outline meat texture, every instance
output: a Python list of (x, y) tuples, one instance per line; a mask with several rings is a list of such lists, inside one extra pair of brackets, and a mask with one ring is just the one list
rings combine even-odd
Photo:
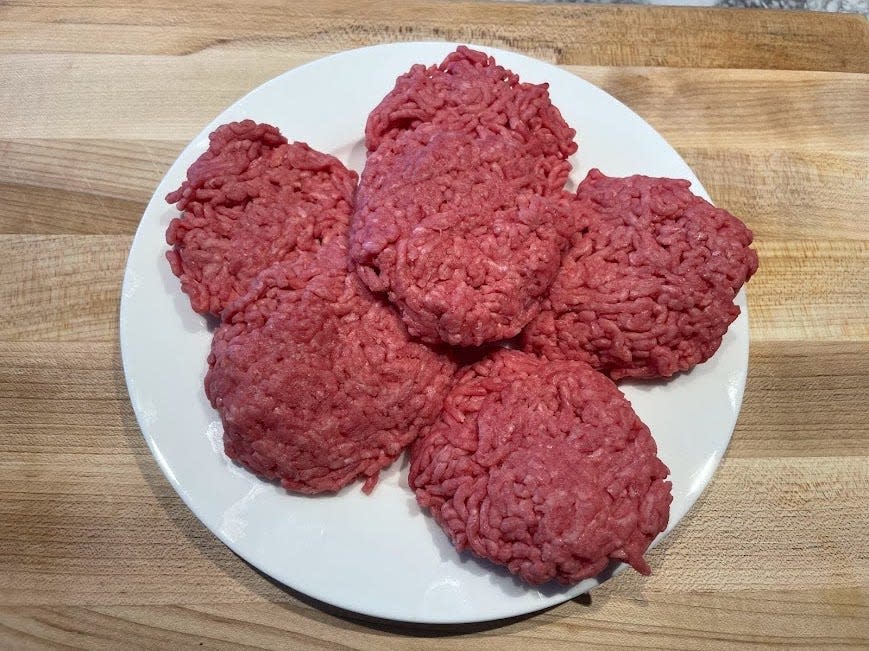
[(370, 115), (366, 132), (369, 155), (362, 178), (351, 230), (351, 254), (363, 279), (374, 292), (385, 292), (400, 310), (410, 332), (424, 341), (468, 346), (513, 337), (539, 310), (539, 300), (556, 274), (570, 225), (558, 202), (571, 167), (566, 158), (575, 151), (574, 134), (549, 99), (546, 85), (520, 83), (517, 76), (481, 53), (461, 47), (437, 67), (414, 66)]
[(367, 493), (374, 487), (380, 470), (392, 463), (423, 427), (430, 424), (439, 413), (455, 367), (450, 358), (410, 339), (393, 309), (374, 297), (347, 267), (346, 243), (336, 239), (323, 246), (317, 253), (303, 252), (291, 259), (271, 266), (258, 276), (249, 292), (229, 306), (214, 336), (205, 385), (207, 396), (223, 420), (225, 453), (258, 475), (279, 481), (287, 489), (303, 493), (333, 492), (360, 478)]
[(360, 186), (351, 234), (351, 251), (361, 277), (374, 292), (387, 292), (390, 300), (398, 307), (410, 333), (429, 343), (443, 341), (455, 345), (473, 345), (513, 337), (539, 311), (539, 301), (556, 275), (566, 243), (567, 218), (551, 195), (561, 190), (548, 185), (546, 178), (536, 173), (540, 158), (512, 139), (500, 136), (477, 137), (455, 132), (442, 132), (427, 124), (413, 131), (407, 131), (369, 156)]
[(644, 574), (650, 571), (643, 555), (653, 538), (667, 526), (671, 498), (667, 467), (656, 457), (656, 445), (649, 432), (613, 382), (581, 361), (548, 361), (520, 351), (501, 349), (463, 372), (448, 395), (440, 419), (413, 445), (409, 481), (421, 506), (428, 509), (459, 550), (467, 549), (508, 569), (533, 585), (553, 580), (570, 584), (598, 574), (613, 560), (624, 560)]
[(165, 239), (173, 248), (166, 253), (173, 272), (180, 279), (182, 289), (189, 297), (192, 308), (198, 312), (219, 315), (229, 303), (245, 293), (255, 276), (272, 263), (288, 259), (301, 251), (313, 251), (335, 235), (346, 236), (358, 176), (333, 157), (316, 151), (303, 143), (288, 143), (275, 127), (247, 120), (223, 125), (211, 134), (209, 148), (188, 170), (186, 181), (166, 198), (184, 213), (170, 222)]
[(480, 135), (507, 135), (523, 142), (535, 141), (545, 159), (546, 175), (556, 180), (561, 176), (560, 188), (570, 171), (563, 162), (578, 149), (574, 141), (575, 131), (569, 127), (549, 98), (548, 84), (523, 83), (515, 73), (497, 64), (494, 58), (461, 45), (456, 51), (448, 55), (441, 64), (427, 67), (419, 63), (397, 79), (395, 86), (369, 115), (365, 132), (367, 149), (372, 152), (403, 131), (412, 130), (423, 124), (430, 123), (443, 130)]
[(665, 378), (709, 359), (716, 352), (729, 326), (740, 313), (732, 299), (758, 267), (757, 253), (749, 247), (753, 234), (740, 220), (691, 193), (689, 181), (639, 176), (612, 179), (593, 169), (577, 190), (574, 206), (576, 220), (587, 224), (587, 230), (576, 237), (549, 292), (542, 311), (522, 333), (522, 348), (555, 359), (579, 359), (614, 378)]

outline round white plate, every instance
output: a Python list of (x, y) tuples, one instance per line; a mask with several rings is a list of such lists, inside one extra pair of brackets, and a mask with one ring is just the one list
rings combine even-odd
[[(165, 259), (165, 229), (176, 211), (164, 201), (165, 194), (179, 186), (189, 165), (207, 148), (208, 134), (222, 123), (247, 118), (276, 125), (289, 140), (303, 140), (360, 171), (364, 161), (363, 131), (367, 115), (412, 63), (439, 63), (457, 43), (402, 43), (377, 46), (339, 53), (292, 70), (260, 86), (215, 118), (184, 150), (158, 186), (144, 214), (131, 248), (124, 279), (120, 315), (121, 350), (129, 394), (145, 439), (166, 477), (196, 516), (231, 549), (260, 570), (296, 590), (337, 607), (380, 618), (429, 623), (477, 622), (525, 614), (562, 602), (594, 587), (599, 581), (590, 579), (570, 588), (551, 584), (536, 589), (523, 584), (501, 569), (455, 551), (433, 520), (419, 509), (406, 483), (406, 460), (385, 471), (372, 496), (365, 496), (357, 483), (330, 497), (295, 496), (229, 462), (222, 452), (221, 422), (203, 394), (203, 382), (211, 336), (206, 320), (192, 311)], [(731, 327), (714, 359), (669, 382), (623, 385), (625, 392), (656, 438), (662, 459), (671, 468), (674, 497), (668, 531), (678, 524), (711, 478), (728, 444), (741, 404), (748, 360), (748, 330), (744, 292), (737, 298), (743, 313)], [(511, 52), (479, 46), (529, 82), (549, 82), (552, 100), (578, 133), (579, 148), (570, 182), (576, 184), (592, 166), (615, 176), (637, 173), (690, 179), (695, 193), (708, 196), (686, 163), (645, 121), (602, 90), (557, 67)]]

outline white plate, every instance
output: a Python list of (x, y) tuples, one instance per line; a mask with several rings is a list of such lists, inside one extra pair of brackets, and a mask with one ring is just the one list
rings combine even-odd
[[(522, 584), (500, 569), (455, 551), (431, 518), (421, 512), (406, 484), (406, 463), (397, 463), (385, 472), (372, 496), (365, 496), (357, 483), (335, 496), (312, 498), (292, 495), (229, 462), (222, 453), (220, 420), (204, 396), (202, 385), (211, 336), (204, 318), (193, 313), (166, 261), (164, 231), (176, 211), (164, 202), (165, 194), (179, 186), (189, 165), (207, 148), (208, 134), (222, 123), (247, 118), (276, 125), (289, 140), (307, 141), (313, 148), (334, 154), (359, 172), (364, 161), (363, 130), (368, 113), (412, 64), (440, 62), (456, 43), (406, 43), (376, 46), (340, 53), (292, 70), (260, 86), (219, 115), (185, 149), (158, 186), (144, 214), (130, 252), (124, 280), (120, 314), (121, 349), (129, 393), (141, 430), (158, 464), (182, 499), (203, 523), (231, 549), (260, 570), (296, 590), (337, 607), (380, 618), (429, 623), (476, 622), (525, 614), (565, 601), (599, 584), (591, 579), (572, 587), (548, 585), (538, 589)], [(667, 383), (624, 385), (625, 392), (656, 438), (662, 459), (671, 468), (674, 497), (668, 531), (678, 524), (711, 478), (728, 444), (741, 404), (748, 360), (748, 330), (744, 292), (737, 301), (743, 311), (712, 360)], [(549, 82), (553, 101), (578, 133), (579, 151), (572, 161), (574, 185), (593, 166), (610, 175), (646, 174), (690, 179), (695, 193), (708, 196), (686, 163), (646, 122), (608, 94), (562, 69), (515, 53), (481, 47), (528, 82)], [(652, 561), (653, 568), (666, 560), (659, 556)]]

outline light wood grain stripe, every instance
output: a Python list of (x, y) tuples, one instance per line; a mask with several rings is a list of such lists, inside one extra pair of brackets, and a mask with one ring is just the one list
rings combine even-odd
[(760, 257), (760, 268), (748, 285), (748, 293), (751, 335), (755, 341), (786, 340), (806, 341), (821, 340), (869, 341), (869, 241), (761, 241), (754, 242)]
[[(15, 93), (0, 94), (0, 113), (8, 117), (0, 123), (1, 139), (42, 138), (80, 138), (188, 141), (226, 107), (263, 82), (301, 63), (298, 55), (220, 48), (185, 57), (98, 55), (54, 55), (0, 54), (0, 67), (14, 70), (29, 82), (17, 86)], [(869, 133), (869, 76), (862, 74), (825, 73), (793, 71), (586, 67), (566, 67), (605, 89), (637, 111), (677, 147), (706, 147), (723, 144), (780, 149), (784, 147), (865, 154), (865, 143)], [(83, 94), (93, 98), (89, 103), (78, 101)]]
[[(179, 141), (133, 141), (26, 139), (0, 142), (0, 233), (41, 234), (132, 234), (157, 184), (186, 143)], [(723, 144), (717, 147), (683, 147), (679, 150), (707, 188), (716, 203), (744, 219), (760, 239), (869, 239), (869, 154), (733, 147)]]
[[(448, 2), (434, 0), (402, 2), (398, 5), (345, 0), (313, 4), (264, 2), (240, 8), (213, 1), (167, 7), (160, 1), (140, 3), (135, 9), (105, 2), (34, 7), (29, 3), (5, 3), (0, 40), (3, 51), (95, 52), (186, 55), (216, 46), (250, 47), (322, 54), (375, 43), (415, 40), (447, 40), (521, 49), (541, 58), (564, 64), (656, 65), (682, 67), (762, 68), (869, 71), (865, 53), (869, 43), (869, 28), (858, 16), (818, 15), (811, 22), (785, 12), (744, 11), (740, 21), (731, 20), (725, 10), (686, 8), (611, 6), (558, 6), (533, 4)], [(113, 39), (103, 39), (106, 24), (112, 24)]]
[(630, 107), (653, 126), (677, 149), (738, 147), (742, 149), (779, 151), (784, 150), (849, 153), (864, 156), (869, 138), (869, 75), (757, 70), (688, 70), (653, 68), (591, 68), (565, 66), (571, 71), (599, 86)]
[[(0, 340), (14, 339), (23, 341), (66, 340), (110, 341), (116, 339), (120, 288), (125, 263), (131, 240), (130, 236), (49, 236), (1, 235), (0, 240), (0, 257), (8, 266), (0, 278), (0, 291), (5, 299), (0, 306)], [(112, 214), (106, 211), (105, 218), (111, 220)]]
[(180, 141), (74, 139), (17, 139), (0, 141), (0, 183), (8, 186), (39, 189), (46, 188), (132, 201), (147, 202), (158, 183), (187, 143)]
[[(16, 85), (16, 92), (0, 94), (0, 114), (9, 117), (0, 123), (0, 138), (87, 138), (153, 140), (175, 139), (188, 141), (220, 112), (256, 86), (303, 62), (297, 55), (277, 53), (270, 57), (254, 51), (235, 53), (230, 50), (218, 50), (216, 55), (210, 51), (184, 57), (101, 55), (42, 55), (16, 54), (0, 55), (0, 69), (14, 70), (28, 83)], [(90, 96), (89, 102), (78, 101), (81, 96)]]
[(0, 234), (128, 234), (134, 232), (145, 206), (144, 202), (128, 201), (94, 193), (59, 190), (41, 187), (14, 185), (0, 183)]
[(869, 153), (849, 154), (781, 149), (746, 148), (723, 146), (719, 148), (683, 147), (679, 150), (706, 188), (715, 203), (743, 219), (753, 230), (757, 239), (764, 241), (814, 239), (869, 239)]

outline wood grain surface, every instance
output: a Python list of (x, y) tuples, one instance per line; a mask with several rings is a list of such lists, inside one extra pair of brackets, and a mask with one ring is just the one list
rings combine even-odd
[[(869, 644), (869, 23), (859, 16), (773, 11), (469, 2), (175, 3), (150, 0), (133, 3), (1, 2), (0, 7), (0, 459), (0, 648), (225, 648), (374, 649), (783, 648), (867, 648)], [(436, 627), (363, 620), (282, 588), (237, 558), (194, 518), (164, 479), (142, 440), (126, 392), (118, 351), (118, 296), (127, 250), (147, 199), (180, 150), (211, 118), (254, 86), (288, 69), (331, 52), (372, 43), (423, 39), (465, 41), (514, 49), (564, 66), (624, 101), (663, 134), (693, 167), (717, 203), (740, 215), (755, 231), (762, 267), (748, 289), (752, 341), (749, 375), (742, 412), (728, 454), (697, 506), (651, 556), (652, 577), (626, 573), (590, 594), (534, 616), (482, 625)]]

